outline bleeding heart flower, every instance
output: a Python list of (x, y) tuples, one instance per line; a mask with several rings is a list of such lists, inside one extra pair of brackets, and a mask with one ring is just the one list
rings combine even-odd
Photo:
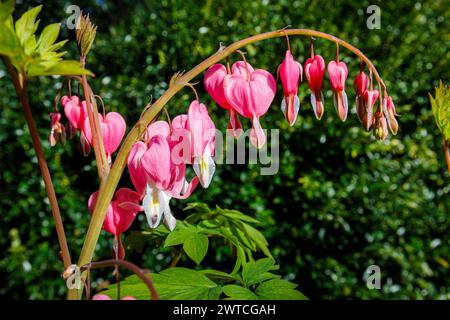
[[(121, 188), (116, 191), (115, 195), (107, 209), (107, 211), (103, 225), (103, 229), (109, 233), (113, 234), (117, 243), (117, 254), (119, 259), (123, 259), (125, 254), (123, 246), (121, 242), (120, 235), (128, 229), (134, 220), (138, 212), (143, 210), (139, 204), (140, 198), (139, 194), (132, 190), (127, 188)], [(98, 195), (98, 190), (89, 197), (88, 206), (91, 215), (94, 210)]]
[(339, 117), (342, 121), (346, 120), (348, 112), (348, 101), (347, 96), (345, 92), (345, 84), (348, 74), (347, 65), (343, 62), (330, 61), (328, 65), (328, 72), (333, 92), (333, 99), (334, 105)]
[(301, 82), (303, 69), (301, 64), (294, 60), (290, 50), (287, 50), (283, 61), (278, 68), (278, 73), (280, 76), (283, 87), (283, 93), (284, 97), (281, 105), (281, 109), (290, 125), (293, 126), (296, 120), (299, 111), (300, 105), (300, 101), (298, 95), (297, 97), (299, 78)]
[(260, 148), (265, 144), (266, 138), (259, 122), (259, 117), (265, 114), (270, 106), (274, 98), (276, 90), (276, 82), (271, 73), (261, 69), (254, 70), (247, 62), (240, 61), (233, 64), (232, 69), (232, 74), (226, 77), (224, 81), (225, 93), (225, 97), (228, 102), (238, 113), (244, 117), (252, 119), (253, 124), (250, 135), (250, 141), (255, 147)]
[(64, 108), (64, 112), (69, 121), (73, 128), (80, 130), (83, 130), (83, 126), (86, 118), (87, 118), (87, 109), (85, 101), (80, 102), (79, 96), (64, 96), (61, 98), (61, 102)]
[(374, 122), (373, 112), (373, 108), (376, 102), (379, 95), (379, 92), (376, 90), (367, 90), (364, 94), (364, 107), (363, 124), (366, 130), (369, 131), (372, 126)]
[(379, 140), (384, 140), (387, 138), (388, 134), (387, 122), (385, 117), (382, 112), (376, 112), (375, 115), (374, 132), (374, 136)]
[(365, 114), (365, 110), (364, 95), (367, 90), (368, 83), (369, 79), (365, 73), (364, 73), (361, 69), (359, 73), (355, 78), (354, 83), (354, 87), (356, 95), (356, 99), (357, 113), (358, 117), (362, 124), (363, 123), (364, 123)]
[(64, 145), (66, 137), (66, 135), (65, 126), (60, 123), (61, 115), (59, 112), (53, 112), (48, 115), (50, 115), (51, 123), (51, 128), (49, 136), (49, 142), (52, 147), (56, 146), (57, 141), (61, 141)]
[(134, 144), (129, 154), (127, 163), (131, 179), (138, 193), (143, 200), (143, 206), (149, 226), (153, 228), (158, 226), (163, 215), (165, 225), (171, 230), (175, 229), (176, 220), (171, 213), (169, 202), (172, 197), (179, 199), (185, 199), (190, 196), (198, 184), (199, 180), (196, 176), (188, 185), (185, 178), (185, 163), (177, 161), (175, 152), (172, 152), (175, 145), (174, 141), (171, 136), (171, 131), (167, 122), (161, 121), (157, 121), (149, 126), (146, 133), (145, 142), (140, 141)]
[(211, 181), (215, 171), (215, 164), (213, 158), (215, 147), (215, 126), (209, 115), (205, 105), (196, 100), (191, 103), (188, 111), (188, 115), (180, 115), (173, 119), (172, 126), (176, 129), (186, 129), (188, 138), (189, 138), (190, 154), (190, 163), (193, 164), (193, 168), (200, 181), (202, 187), (207, 188)]
[[(106, 113), (106, 117), (98, 113), (100, 127), (101, 127), (102, 136), (104, 148), (109, 162), (111, 161), (111, 156), (117, 149), (121, 142), (126, 130), (126, 125), (125, 121), (119, 113), (113, 112)], [(85, 137), (92, 147), (93, 144), (91, 130), (88, 117), (87, 119), (86, 117), (83, 130)]]
[(227, 101), (224, 94), (224, 79), (227, 74), (227, 70), (225, 66), (221, 64), (215, 64), (208, 69), (205, 74), (204, 79), (204, 85), (208, 93), (213, 99), (216, 103), (224, 109), (228, 110), (230, 118), (228, 125), (228, 129), (231, 130), (232, 134), (234, 138), (238, 138), (242, 133), (242, 126), (239, 120), (238, 114), (236, 112), (233, 108)]
[(395, 135), (397, 133), (398, 129), (398, 123), (395, 117), (397, 115), (395, 110), (395, 106), (391, 97), (389, 96), (388, 96), (383, 99), (383, 113), (387, 121), (388, 126), (391, 133)]
[(306, 60), (304, 69), (306, 78), (311, 91), (311, 104), (316, 117), (319, 121), (322, 117), (324, 112), (323, 96), (322, 91), (323, 79), (325, 71), (325, 63), (323, 58), (319, 55), (316, 55)]

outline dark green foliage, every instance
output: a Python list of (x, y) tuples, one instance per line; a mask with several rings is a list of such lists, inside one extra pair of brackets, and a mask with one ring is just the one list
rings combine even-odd
[[(381, 9), (381, 30), (368, 30), (366, 25), (368, 1), (313, 1), (180, 1), (82, 1), (78, 3), (98, 26), (96, 39), (90, 53), (87, 66), (96, 76), (91, 82), (94, 91), (103, 97), (107, 109), (122, 112), (129, 128), (136, 122), (144, 105), (153, 97), (158, 98), (167, 87), (171, 77), (176, 71), (188, 70), (217, 50), (220, 42), (227, 44), (247, 36), (288, 26), (316, 29), (341, 37), (362, 50), (376, 65), (396, 105), (400, 129), (398, 135), (379, 143), (361, 129), (352, 102), (350, 118), (344, 123), (340, 122), (333, 108), (330, 85), (325, 77), (325, 115), (321, 121), (316, 121), (309, 103), (309, 94), (305, 82), (300, 85), (301, 113), (294, 127), (288, 126), (279, 108), (281, 101), (280, 89), (271, 108), (261, 122), (264, 128), (280, 128), (280, 170), (277, 176), (260, 176), (258, 165), (220, 165), (208, 190), (199, 188), (189, 200), (205, 202), (211, 207), (233, 208), (257, 219), (280, 269), (277, 273), (298, 284), (301, 291), (309, 298), (409, 298), (414, 299), (449, 298), (450, 221), (449, 176), (446, 172), (440, 134), (435, 124), (428, 96), (441, 79), (448, 85), (450, 8), (446, 0), (413, 3), (409, 1), (375, 2)], [(53, 222), (26, 125), (12, 85), (0, 63), (0, 139), (1, 187), (0, 210), (2, 218), (0, 244), (0, 295), (6, 298), (64, 298), (65, 285), (60, 276), (62, 266), (57, 257), (58, 248)], [(48, 116), (62, 80), (49, 77), (30, 80), (28, 91), (58, 195), (73, 260), (77, 260), (89, 221), (87, 202), (89, 195), (98, 189), (93, 155), (86, 159), (78, 153), (76, 139), (52, 149), (46, 141), (50, 125)], [(284, 55), (285, 40), (280, 38), (266, 41), (246, 47), (247, 58), (255, 67), (268, 69), (274, 74)], [(146, 241), (141, 252), (129, 252), (128, 259), (157, 273), (168, 267), (172, 258), (169, 249)], [(201, 264), (231, 274), (235, 262), (219, 238), (217, 243), (210, 241), (207, 253)], [(40, 17), (42, 26), (66, 20), (65, 6), (71, 2), (45, 1)], [(199, 76), (198, 93), (209, 109), (218, 128), (226, 129), (226, 112), (213, 103), (204, 90)], [(170, 116), (185, 112), (194, 95), (186, 88), (167, 105)], [(373, 263), (381, 267), (382, 290), (368, 290), (364, 278), (364, 270)], [(349, 102), (354, 101), (352, 83), (358, 69), (358, 59), (341, 48), (341, 59), (349, 63), (349, 79), (347, 83)], [(309, 38), (291, 37), (293, 55), (303, 63), (308, 54)], [(103, 232), (94, 259), (111, 258), (112, 236)], [(327, 61), (334, 58), (335, 48), (333, 43), (318, 39), (315, 48)], [(187, 202), (172, 200), (172, 212), (182, 220), (188, 215), (182, 211)], [(15, 18), (41, 1), (23, 1), (14, 12)], [(112, 278), (110, 270), (94, 272), (97, 285)], [(78, 59), (74, 40), (66, 44), (67, 59)], [(224, 291), (227, 296), (241, 296), (245, 290), (229, 287)], [(73, 32), (62, 25), (60, 39), (74, 39)], [(142, 230), (146, 224), (141, 214), (130, 230)], [(183, 255), (179, 266), (194, 268), (197, 264)], [(130, 185), (128, 175), (124, 174), (122, 185)], [(290, 286), (277, 281), (276, 286), (285, 288)], [(248, 128), (251, 122), (244, 120), (243, 125)]]

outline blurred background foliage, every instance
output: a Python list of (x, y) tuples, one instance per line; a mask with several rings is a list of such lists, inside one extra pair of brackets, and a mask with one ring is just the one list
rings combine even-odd
[[(293, 128), (288, 126), (280, 110), (281, 89), (277, 94), (272, 107), (262, 121), (264, 128), (280, 128), (280, 170), (276, 176), (260, 176), (260, 165), (219, 165), (212, 184), (207, 190), (199, 188), (190, 200), (239, 210), (262, 221), (261, 230), (268, 239), (272, 251), (287, 279), (299, 284), (299, 290), (312, 299), (373, 298), (450, 299), (450, 224), (449, 175), (446, 171), (440, 137), (431, 112), (428, 96), (440, 79), (448, 83), (450, 3), (444, 0), (417, 2), (404, 0), (392, 2), (348, 0), (324, 1), (205, 1), (179, 0), (119, 1), (76, 1), (98, 26), (97, 37), (87, 65), (97, 76), (90, 82), (94, 90), (103, 97), (108, 110), (120, 111), (125, 117), (129, 128), (138, 118), (143, 107), (151, 97), (158, 98), (167, 88), (169, 79), (176, 71), (189, 69), (217, 50), (220, 42), (226, 44), (254, 34), (285, 27), (317, 29), (341, 37), (362, 50), (377, 66), (396, 104), (400, 127), (399, 134), (380, 143), (360, 128), (353, 102), (349, 119), (344, 123), (339, 121), (333, 108), (330, 86), (326, 78), (325, 117), (319, 122), (313, 117), (306, 83), (300, 86), (301, 114)], [(2, 298), (59, 299), (64, 297), (65, 285), (60, 276), (62, 266), (57, 257), (58, 248), (51, 214), (29, 135), (20, 107), (4, 67), (0, 64), (0, 155), (1, 181), (0, 294)], [(98, 188), (93, 155), (85, 159), (78, 151), (76, 139), (51, 149), (46, 139), (50, 126), (48, 114), (52, 111), (54, 97), (61, 86), (62, 78), (40, 78), (29, 82), (30, 101), (38, 124), (58, 195), (73, 259), (77, 260), (89, 221), (86, 203), (89, 195)], [(247, 58), (255, 67), (269, 69), (274, 75), (286, 49), (285, 39), (274, 39), (246, 47)], [(74, 1), (17, 1), (15, 16), (36, 5), (43, 3), (42, 24), (65, 21), (69, 15), (65, 10)], [(128, 259), (144, 267), (158, 271), (167, 267), (171, 258), (166, 251), (148, 245), (142, 254), (132, 253)], [(218, 128), (226, 129), (227, 115), (206, 94), (199, 76), (197, 89), (203, 101), (208, 105)], [(193, 97), (191, 90), (185, 89), (169, 102), (168, 111), (172, 116), (185, 111)], [(382, 290), (368, 290), (364, 278), (364, 270), (373, 263), (381, 267)], [(349, 64), (348, 101), (354, 101), (352, 83), (358, 69), (358, 59), (342, 48), (340, 57)], [(303, 63), (308, 53), (309, 38), (291, 37), (293, 55)], [(381, 29), (368, 30), (366, 9), (372, 3), (381, 8)], [(110, 258), (112, 239), (102, 231), (95, 258)], [(335, 57), (334, 43), (318, 39), (315, 43), (316, 51), (328, 61)], [(230, 259), (211, 246), (205, 264), (220, 265)], [(173, 211), (177, 217), (184, 218), (187, 201), (173, 201)], [(111, 278), (111, 271), (96, 272), (96, 284)], [(68, 58), (78, 58), (72, 41), (66, 48)], [(146, 224), (141, 214), (130, 230), (139, 230)], [(63, 26), (61, 38), (74, 38), (73, 32)], [(122, 185), (131, 185), (125, 173)], [(243, 120), (244, 127), (250, 127), (250, 121)], [(182, 265), (192, 266), (186, 259)]]

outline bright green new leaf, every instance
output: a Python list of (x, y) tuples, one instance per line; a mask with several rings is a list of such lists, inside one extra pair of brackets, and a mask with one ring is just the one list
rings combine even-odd
[(9, 1), (1, 2), (0, 3), (0, 23), (2, 23), (11, 16), (12, 12), (14, 11), (14, 7), (15, 1), (13, 0), (7, 0)]
[(35, 62), (28, 64), (27, 71), (27, 76), (30, 77), (38, 76), (61, 75), (84, 75), (82, 74), (90, 75), (94, 75), (90, 71), (81, 67), (79, 61), (71, 60), (65, 60), (61, 61), (58, 61), (50, 67), (46, 63), (41, 61)]
[(36, 18), (42, 8), (42, 4), (38, 6), (33, 8), (24, 13), (15, 23), (15, 30), (18, 37), (21, 43), (21, 44), (25, 44), (29, 37), (33, 36), (37, 28), (39, 23), (39, 19), (36, 23)]
[(444, 137), (446, 141), (450, 141), (450, 85), (444, 85), (441, 80), (439, 86), (435, 90), (435, 98), (429, 93), (433, 113), (438, 127)]
[(49, 25), (44, 28), (39, 38), (37, 45), (37, 51), (40, 53), (47, 51), (55, 42), (59, 34), (60, 30), (60, 23), (55, 23)]

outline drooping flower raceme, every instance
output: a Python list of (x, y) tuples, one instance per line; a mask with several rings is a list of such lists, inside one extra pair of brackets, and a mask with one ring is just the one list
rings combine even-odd
[(224, 88), (224, 80), (227, 74), (227, 70), (225, 66), (221, 64), (215, 64), (208, 69), (205, 74), (204, 79), (204, 85), (208, 93), (217, 104), (224, 109), (228, 110), (230, 118), (228, 125), (228, 129), (231, 130), (233, 137), (238, 138), (242, 133), (242, 126), (239, 120), (238, 114), (234, 109), (228, 102), (225, 97)]
[(215, 164), (213, 158), (215, 147), (215, 126), (209, 115), (205, 105), (196, 100), (194, 100), (190, 105), (187, 115), (180, 115), (174, 118), (172, 122), (173, 134), (173, 138), (177, 138), (175, 135), (187, 136), (189, 148), (189, 157), (187, 163), (191, 163), (196, 174), (201, 184), (204, 188), (208, 187), (211, 181), (215, 171)]
[(281, 79), (283, 87), (283, 99), (281, 105), (281, 109), (290, 125), (294, 125), (299, 111), (300, 105), (300, 101), (298, 96), (297, 96), (299, 80), (302, 81), (302, 73), (303, 69), (301, 64), (299, 62), (295, 61), (290, 51), (291, 50), (287, 50), (283, 61), (280, 65), (278, 69), (278, 73)]
[(276, 81), (272, 74), (264, 70), (260, 69), (254, 70), (251, 65), (243, 61), (240, 61), (233, 64), (232, 69), (232, 74), (226, 77), (224, 81), (225, 97), (228, 102), (238, 113), (244, 117), (252, 119), (252, 127), (250, 135), (250, 141), (255, 147), (260, 148), (265, 144), (266, 140), (264, 132), (260, 125), (259, 118), (267, 112), (274, 98), (276, 90)]
[[(108, 112), (105, 117), (98, 113), (99, 120), (105, 152), (109, 162), (111, 162), (111, 156), (117, 149), (121, 142), (126, 130), (126, 124), (124, 119), (119, 113), (115, 112)], [(84, 134), (88, 142), (93, 145), (91, 128), (90, 127), (89, 119), (86, 117), (83, 127)]]
[(331, 61), (328, 65), (328, 72), (333, 92), (333, 101), (334, 105), (339, 117), (342, 121), (346, 120), (348, 112), (348, 101), (347, 96), (345, 92), (345, 84), (348, 74), (347, 65), (343, 62)]
[(306, 60), (304, 69), (306, 78), (311, 92), (311, 104), (316, 118), (320, 120), (322, 118), (324, 111), (324, 103), (323, 105), (324, 98), (322, 93), (322, 89), (323, 81), (325, 70), (325, 63), (323, 58), (319, 54), (314, 56)]
[[(125, 251), (121, 242), (120, 235), (128, 229), (134, 220), (138, 212), (143, 210), (139, 203), (140, 198), (138, 193), (128, 188), (119, 188), (116, 192), (114, 197), (108, 207), (102, 229), (114, 235), (117, 243), (117, 256), (119, 259), (123, 259), (125, 255)], [(90, 196), (88, 203), (88, 207), (91, 214), (93, 213), (98, 195), (98, 190)]]
[(144, 141), (135, 142), (129, 154), (127, 163), (132, 182), (143, 201), (143, 208), (145, 212), (149, 226), (153, 228), (158, 226), (163, 216), (165, 225), (171, 230), (175, 229), (176, 220), (171, 213), (169, 202), (172, 197), (179, 199), (184, 199), (190, 196), (198, 184), (199, 179), (195, 176), (189, 184), (186, 181), (185, 176), (186, 166), (184, 162), (179, 159), (175, 152), (172, 152), (175, 146), (178, 142), (172, 139), (172, 131), (167, 122), (163, 121), (156, 121), (147, 128)]

